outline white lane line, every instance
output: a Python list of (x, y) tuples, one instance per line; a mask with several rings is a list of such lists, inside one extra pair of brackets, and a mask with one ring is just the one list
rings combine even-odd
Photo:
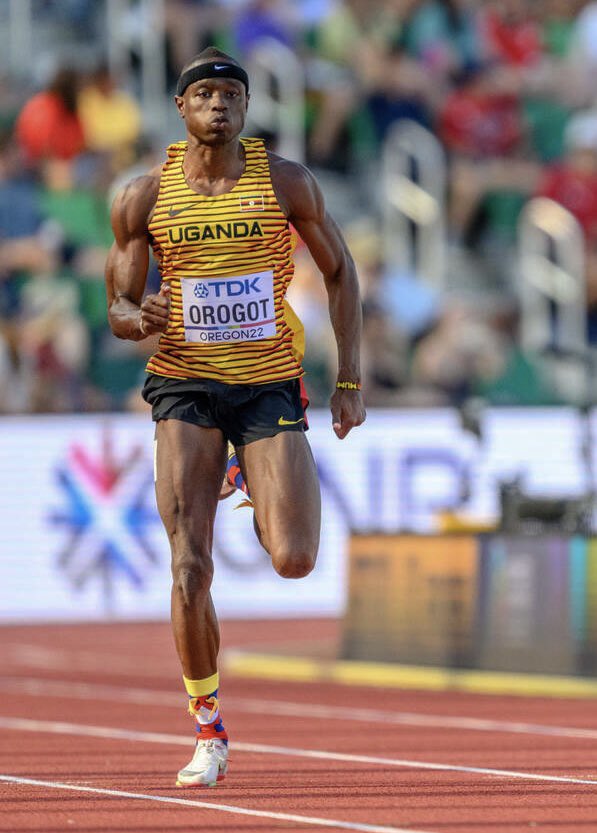
[[(246, 713), (261, 714), (265, 711), (278, 716), (358, 722), (382, 722), (396, 725), (431, 728), (534, 735), (575, 739), (597, 740), (597, 729), (588, 729), (521, 722), (503, 721), (444, 715), (431, 715), (408, 712), (320, 705), (311, 702), (307, 704), (276, 700), (229, 697), (223, 696), (221, 700), (223, 707)], [(139, 705), (164, 706), (180, 709), (184, 700), (184, 694), (118, 686), (26, 678), (0, 679), (0, 690), (34, 696), (55, 697), (94, 701), (127, 702)]]
[[(9, 643), (4, 649), (7, 656), (5, 664), (50, 670), (84, 671), (95, 673), (105, 673), (108, 668), (111, 675), (131, 676), (131, 672), (138, 664), (138, 658), (118, 656), (83, 650), (68, 650), (52, 648), (34, 644), (20, 643)], [(169, 675), (163, 667), (154, 667), (150, 665), (146, 665), (143, 670), (143, 677), (167, 679)]]
[(61, 782), (46, 781), (10, 775), (0, 775), (0, 781), (4, 782), (62, 790), (96, 794), (119, 798), (125, 798), (213, 810), (221, 812), (287, 822), (291, 822), (314, 826), (339, 828), (366, 833), (425, 833), (425, 831), (353, 822), (254, 809), (210, 802), (164, 796), (130, 792), (105, 788), (99, 788)]
[[(413, 769), (467, 773), (494, 777), (591, 786), (597, 786), (597, 780), (479, 767), (370, 756), (241, 742), (235, 742), (231, 746), (234, 751), (261, 754), (270, 754), (351, 763), (356, 763)], [(189, 746), (191, 742), (188, 736), (163, 733), (157, 733), (64, 722), (44, 721), (22, 718), (0, 717), (0, 728), (19, 731), (40, 732), (93, 737)]]

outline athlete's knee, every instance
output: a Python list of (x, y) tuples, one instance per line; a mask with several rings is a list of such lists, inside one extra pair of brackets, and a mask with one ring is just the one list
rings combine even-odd
[(316, 549), (303, 545), (292, 547), (278, 547), (271, 552), (272, 563), (277, 573), (284, 578), (302, 578), (308, 575), (314, 569), (316, 558)]
[(211, 555), (206, 551), (199, 550), (195, 552), (186, 551), (181, 553), (173, 552), (172, 561), (172, 570), (173, 588), (175, 592), (179, 593), (186, 605), (193, 605), (198, 598), (208, 594), (212, 583), (214, 570)]

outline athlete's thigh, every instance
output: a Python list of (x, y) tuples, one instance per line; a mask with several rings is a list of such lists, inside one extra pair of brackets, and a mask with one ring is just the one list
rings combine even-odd
[(283, 431), (272, 437), (260, 439), (237, 448), (240, 464), (247, 483), (254, 506), (256, 520), (262, 535), (264, 545), (270, 552), (306, 546), (315, 554), (319, 543), (321, 508), (319, 483), (314, 459), (304, 431)]
[(158, 508), (168, 534), (173, 535), (182, 524), (187, 531), (203, 535), (207, 533), (210, 538), (226, 461), (226, 444), (222, 431), (217, 428), (207, 428), (177, 419), (161, 419), (156, 426), (156, 493)]

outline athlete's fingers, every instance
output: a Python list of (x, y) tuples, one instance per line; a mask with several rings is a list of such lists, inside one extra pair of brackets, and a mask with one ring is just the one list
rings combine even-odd
[(141, 306), (141, 322), (142, 332), (147, 335), (163, 332), (167, 329), (169, 319), (170, 297), (170, 289), (169, 285), (162, 284), (159, 293), (146, 296)]
[(360, 392), (350, 391), (336, 391), (332, 399), (331, 405), (333, 425), (333, 429), (339, 439), (344, 439), (352, 428), (356, 427), (364, 422), (366, 414), (362, 399)]
[(152, 321), (156, 323), (167, 322), (169, 318), (169, 308), (148, 302), (142, 305), (141, 310), (142, 317), (148, 321)]
[(350, 413), (345, 406), (341, 405), (339, 410), (338, 417), (333, 419), (333, 429), (339, 439), (344, 439), (354, 425)]
[(333, 425), (333, 428), (336, 434), (339, 439), (344, 439), (348, 432), (349, 431), (345, 428), (339, 423)]
[(345, 408), (345, 399), (343, 395), (344, 391), (336, 390), (332, 396), (330, 404), (332, 416), (332, 426), (335, 433), (339, 439), (343, 439), (346, 435), (347, 431), (346, 424), (346, 420), (347, 416)]
[(332, 419), (332, 426), (334, 431), (339, 438), (342, 438), (341, 434), (342, 432), (342, 412), (340, 404), (332, 397), (331, 407)]
[(355, 425), (356, 424), (349, 410), (343, 407), (341, 414), (341, 422), (338, 431), (335, 432), (340, 439), (344, 439)]
[(351, 429), (359, 426), (366, 420), (366, 413), (360, 394), (353, 404), (349, 419), (345, 422), (347, 435)]
[(149, 305), (152, 305), (165, 310), (169, 309), (170, 303), (170, 290), (162, 292), (162, 289), (159, 290), (161, 291), (157, 294), (147, 296), (146, 301)]
[(162, 293), (162, 286), (158, 294), (150, 294), (144, 300), (141, 306), (142, 315), (144, 319), (152, 320), (159, 319), (154, 323), (162, 323), (168, 320), (170, 304), (170, 287)]
[(166, 328), (168, 324), (168, 317), (165, 315), (157, 315), (150, 313), (152, 312), (143, 311), (141, 316), (143, 323), (146, 328), (149, 326), (162, 330)]

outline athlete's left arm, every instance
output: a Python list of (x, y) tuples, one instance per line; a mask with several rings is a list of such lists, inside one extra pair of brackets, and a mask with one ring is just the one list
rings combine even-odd
[[(360, 347), (362, 324), (362, 314), (358, 281), (354, 263), (340, 230), (326, 210), (320, 187), (311, 173), (303, 166), (270, 154), (270, 166), (273, 186), (280, 206), (307, 246), (323, 276), (328, 296), (330, 317), (336, 340), (338, 353), (338, 382), (360, 382)], [(360, 390), (336, 389), (331, 399), (331, 407), (334, 431), (341, 440), (352, 428), (361, 424), (365, 419), (365, 410)]]

